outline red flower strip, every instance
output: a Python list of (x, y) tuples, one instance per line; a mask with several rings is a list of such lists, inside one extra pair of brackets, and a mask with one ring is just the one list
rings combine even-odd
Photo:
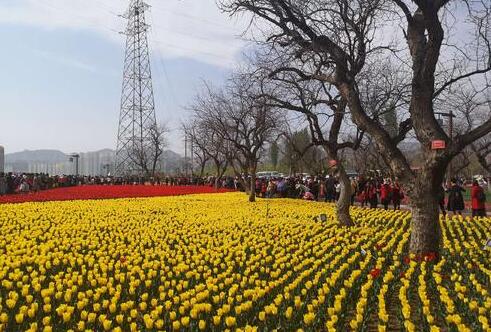
[(55, 201), (78, 200), (103, 199), (127, 198), (148, 197), (172, 196), (224, 192), (230, 191), (225, 189), (216, 190), (212, 187), (208, 186), (156, 186), (134, 185), (110, 185), (106, 186), (100, 185), (83, 186), (59, 188), (43, 191), (36, 193), (20, 194), (0, 196), (0, 203), (12, 203), (35, 202)]

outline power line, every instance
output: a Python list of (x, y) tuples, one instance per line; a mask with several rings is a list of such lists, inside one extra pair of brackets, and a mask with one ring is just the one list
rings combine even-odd
[(173, 15), (178, 16), (184, 17), (188, 19), (201, 22), (207, 24), (222, 28), (229, 29), (231, 28), (231, 26), (211, 21), (208, 20), (201, 17), (199, 17), (184, 13), (171, 10), (167, 8), (161, 8), (153, 6), (153, 10), (157, 9), (157, 11), (167, 12)]
[[(169, 76), (165, 66), (164, 59), (163, 55), (159, 47), (154, 47), (157, 53), (158, 63), (162, 66), (160, 67), (156, 67), (162, 69), (163, 75), (165, 77), (174, 105), (177, 105), (177, 100), (174, 92), (173, 85), (171, 84)], [(153, 30), (150, 30), (150, 35), (153, 44), (156, 44), (156, 39), (154, 35)], [(154, 12), (150, 11), (150, 18), (152, 26), (154, 25), (153, 13)]]
[[(102, 23), (99, 19), (82, 15), (74, 11), (68, 9), (69, 16), (81, 23), (87, 24), (88, 27), (95, 28), (102, 28), (114, 32), (115, 30)], [(53, 3), (48, 0), (38, 0), (43, 5), (51, 9), (64, 14), (64, 16), (67, 16), (67, 8), (54, 5)], [(119, 16), (113, 12), (114, 17)]]

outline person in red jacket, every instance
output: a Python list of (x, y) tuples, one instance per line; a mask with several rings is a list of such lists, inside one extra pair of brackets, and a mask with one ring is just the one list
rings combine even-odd
[(399, 210), (400, 208), (401, 202), (404, 197), (404, 194), (400, 185), (397, 180), (393, 183), (392, 190), (392, 200), (394, 208), (394, 210)]
[(473, 217), (480, 216), (484, 217), (486, 216), (485, 205), (486, 200), (483, 188), (479, 186), (478, 182), (474, 180), (472, 186), (471, 192), (472, 214)]
[(378, 190), (376, 184), (374, 180), (372, 180), (368, 185), (366, 191), (367, 198), (370, 205), (370, 208), (373, 209), (377, 208), (378, 202)]
[(388, 210), (389, 203), (391, 202), (392, 196), (392, 189), (390, 185), (388, 180), (385, 180), (380, 189), (380, 198), (381, 202), (383, 205), (385, 210)]

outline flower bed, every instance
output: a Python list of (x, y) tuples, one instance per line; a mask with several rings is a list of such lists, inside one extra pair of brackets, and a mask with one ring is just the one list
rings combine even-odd
[[(186, 330), (223, 331), (227, 329), (239, 331), (377, 331), (489, 331), (491, 307), (491, 266), (489, 249), (483, 249), (483, 244), (491, 235), (491, 218), (454, 218), (441, 219), (443, 242), (441, 260), (433, 252), (417, 257), (408, 255), (410, 213), (352, 208), (356, 226), (349, 229), (339, 227), (334, 221), (333, 205), (297, 200), (263, 200), (249, 205), (243, 193), (222, 194), (140, 199), (36, 203), (1, 206), (0, 215), (0, 331), (42, 330), (47, 331), (85, 330), (102, 331)], [(328, 216), (324, 224), (315, 218), (323, 212)]]
[(139, 197), (146, 197), (169, 196), (222, 192), (226, 192), (228, 190), (216, 190), (212, 187), (208, 186), (158, 186), (130, 185), (112, 186), (92, 185), (82, 186), (58, 188), (34, 193), (9, 195), (5, 196), (0, 196), (0, 203), (44, 202), (49, 201), (83, 200), (94, 199), (134, 198)]

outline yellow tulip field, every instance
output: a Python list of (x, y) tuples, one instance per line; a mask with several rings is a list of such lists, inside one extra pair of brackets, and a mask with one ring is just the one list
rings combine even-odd
[[(339, 227), (335, 221), (334, 205), (296, 200), (262, 200), (252, 205), (242, 193), (227, 193), (155, 198), (11, 204), (0, 205), (0, 331), (263, 331), (491, 331), (491, 249), (484, 246), (491, 237), (491, 218), (441, 218), (443, 241), (442, 259), (437, 262), (432, 254), (421, 257), (408, 256), (410, 213), (353, 208), (352, 213), (357, 226), (348, 229)], [(327, 221), (323, 222), (317, 216), (327, 214)]]

